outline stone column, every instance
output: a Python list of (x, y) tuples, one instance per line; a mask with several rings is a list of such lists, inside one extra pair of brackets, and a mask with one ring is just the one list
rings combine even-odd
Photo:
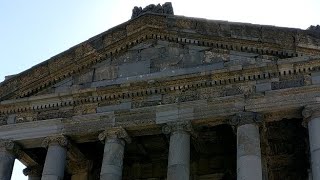
[(262, 121), (262, 115), (252, 112), (243, 112), (238, 114), (232, 118), (231, 123), (236, 129), (237, 133), (237, 180), (262, 180), (262, 171), (261, 154), (260, 141), (259, 128), (257, 124)]
[(308, 127), (309, 137), (309, 141), (311, 160), (311, 167), (312, 179), (315, 180), (320, 180), (320, 106), (318, 105), (316, 106), (308, 106), (304, 109), (302, 113), (304, 117), (304, 124)]
[(44, 166), (41, 180), (62, 180), (64, 176), (64, 171), (65, 169), (67, 148), (68, 142), (67, 138), (61, 135), (57, 136), (54, 136), (45, 138), (43, 142), (43, 146), (48, 148)]
[(0, 140), (0, 180), (10, 180), (12, 175), (13, 168), (15, 159), (15, 157), (12, 152), (14, 148), (16, 148), (14, 143), (12, 141)]
[(40, 180), (41, 178), (42, 168), (38, 166), (34, 166), (36, 167), (30, 167), (26, 168), (23, 170), (23, 174), (26, 176), (28, 176), (28, 180)]
[(192, 132), (191, 122), (187, 121), (179, 121), (181, 122), (167, 123), (167, 125), (163, 126), (163, 133), (168, 134), (170, 134), (170, 138), (169, 153), (168, 161), (167, 180), (189, 180), (190, 178), (190, 132)]
[(121, 128), (114, 128), (105, 130), (105, 131), (98, 136), (100, 140), (105, 142), (104, 152), (102, 164), (101, 168), (100, 179), (103, 180), (121, 180), (122, 178), (123, 160), (124, 156), (124, 152), (125, 142), (129, 143), (132, 141), (131, 140), (127, 133), (124, 129), (120, 127)]

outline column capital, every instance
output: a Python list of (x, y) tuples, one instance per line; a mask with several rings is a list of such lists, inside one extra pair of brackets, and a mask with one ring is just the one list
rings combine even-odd
[(241, 112), (236, 114), (229, 120), (229, 124), (233, 126), (239, 126), (247, 124), (258, 124), (262, 123), (263, 119), (263, 115), (259, 113), (255, 112)]
[(10, 153), (15, 156), (15, 157), (19, 159), (22, 155), (22, 151), (20, 146), (13, 142), (14, 141), (8, 140), (0, 139), (0, 151), (6, 151)]
[(174, 122), (169, 122), (165, 124), (162, 128), (162, 132), (165, 134), (169, 134), (177, 131), (182, 131), (190, 133), (191, 135), (195, 135), (192, 125), (190, 121), (178, 121)]
[(0, 151), (3, 150), (11, 151), (18, 147), (14, 142), (10, 140), (0, 139)]
[(42, 171), (43, 168), (40, 166), (31, 166), (33, 167), (28, 167), (24, 169), (23, 170), (23, 174), (26, 176), (31, 176), (29, 177), (36, 176), (41, 177)]
[(106, 139), (122, 139), (126, 141), (127, 143), (131, 143), (131, 139), (127, 132), (124, 128), (120, 127), (114, 127), (112, 128), (108, 128), (104, 131), (101, 133), (100, 133), (98, 137), (100, 141), (104, 141)]
[(42, 143), (42, 146), (46, 148), (50, 146), (51, 145), (58, 145), (63, 147), (67, 147), (69, 142), (68, 143), (68, 139), (63, 135), (56, 135), (54, 136), (50, 136), (45, 138)]
[(318, 117), (320, 117), (320, 104), (315, 104), (311, 105), (308, 105), (304, 107), (302, 111), (302, 115), (304, 119), (304, 121), (308, 121), (313, 118)]

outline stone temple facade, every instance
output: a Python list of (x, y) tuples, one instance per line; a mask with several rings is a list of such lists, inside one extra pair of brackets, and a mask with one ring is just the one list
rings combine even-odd
[(13, 163), (16, 158), (28, 167), (23, 172), (31, 180), (198, 180), (320, 180), (320, 29), (315, 26), (306, 30), (193, 18), (173, 15), (171, 3), (161, 6), (150, 6), (146, 9), (135, 8), (132, 19), (67, 50), (21, 73), (7, 78), (0, 86), (0, 180), (8, 180), (11, 176)]

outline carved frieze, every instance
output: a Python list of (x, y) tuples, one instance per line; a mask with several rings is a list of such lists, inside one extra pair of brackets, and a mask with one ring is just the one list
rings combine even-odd
[(0, 125), (6, 125), (7, 123), (7, 116), (5, 115), (0, 115)]
[(304, 86), (304, 78), (301, 78), (297, 79), (287, 80), (276, 82), (272, 82), (271, 84), (271, 88), (272, 90), (283, 89), (295, 87), (299, 87)]
[(37, 120), (37, 116), (36, 113), (32, 112), (27, 112), (25, 113), (20, 113), (16, 115), (16, 119), (15, 122), (18, 123), (29, 122)]
[(51, 110), (39, 111), (37, 115), (37, 120), (56, 119), (54, 118), (65, 118), (72, 117), (74, 115), (74, 111), (73, 108), (62, 108), (60, 109), (55, 109)]
[(96, 109), (98, 105), (97, 103), (92, 103), (94, 104), (84, 104), (78, 105), (74, 107), (74, 111), (75, 115), (80, 115), (89, 114), (96, 113)]

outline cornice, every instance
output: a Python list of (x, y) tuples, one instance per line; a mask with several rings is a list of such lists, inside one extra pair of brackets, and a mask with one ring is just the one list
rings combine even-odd
[[(213, 47), (221, 49), (234, 50), (245, 52), (253, 52), (261, 54), (269, 54), (277, 56), (281, 58), (299, 56), (305, 53), (319, 53), (318, 49), (307, 48), (294, 45), (292, 48), (278, 44), (280, 42), (267, 40), (264, 42), (264, 36), (260, 37), (256, 39), (238, 38), (242, 36), (235, 36), (229, 32), (238, 31), (237, 28), (233, 29), (233, 26), (252, 28), (262, 27), (267, 32), (274, 30), (281, 32), (281, 36), (286, 39), (285, 43), (295, 43), (287, 37), (286, 32), (295, 36), (299, 33), (305, 33), (301, 30), (285, 28), (281, 28), (266, 26), (216, 21), (204, 21), (203, 19), (189, 18), (185, 18), (177, 16), (168, 16), (149, 14), (145, 14), (136, 19), (126, 22), (88, 40), (26, 71), (21, 73), (10, 79), (1, 83), (0, 88), (0, 100), (26, 97), (30, 96), (45, 88), (93, 65), (109, 57), (113, 57), (126, 51), (135, 45), (150, 39), (158, 39), (175, 42), (203, 46)], [(219, 32), (224, 30), (219, 29), (216, 33), (210, 32), (209, 27), (219, 27), (221, 24), (226, 26), (229, 33), (224, 34)], [(196, 32), (199, 30), (195, 24), (202, 24), (209, 32)], [(193, 29), (195, 33), (183, 31), (184, 29)]]
[[(200, 74), (188, 74), (164, 79), (160, 79), (155, 82), (138, 82), (130, 83), (130, 86), (123, 88), (116, 85), (112, 86), (104, 87), (89, 88), (71, 92), (70, 93), (54, 94), (41, 95), (27, 98), (23, 98), (16, 100), (12, 100), (2, 101), (0, 104), (0, 114), (17, 114), (27, 112), (36, 112), (65, 107), (73, 107), (77, 105), (92, 103), (98, 103), (106, 101), (148, 96), (160, 94), (168, 94), (168, 93), (185, 91), (196, 88), (218, 87), (222, 87), (235, 84), (234, 85), (253, 82), (260, 80), (271, 80), (279, 77), (284, 78), (293, 79), (300, 75), (304, 82), (303, 86), (307, 86), (310, 85), (309, 73), (319, 71), (320, 64), (320, 60), (311, 60), (304, 63), (300, 62), (293, 67), (286, 68), (280, 71), (277, 65), (265, 67), (256, 67), (251, 69), (247, 69), (235, 71), (230, 71), (226, 69), (204, 72)], [(43, 99), (46, 103), (33, 103)], [(54, 99), (60, 100), (55, 103)], [(255, 93), (250, 91), (245, 93)]]

